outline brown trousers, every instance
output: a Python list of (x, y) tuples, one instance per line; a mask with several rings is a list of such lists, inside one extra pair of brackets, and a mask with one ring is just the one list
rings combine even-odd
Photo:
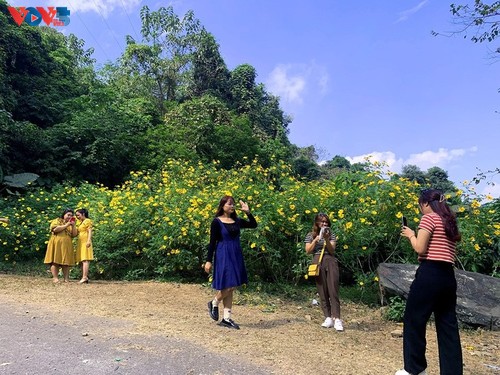
[[(328, 317), (340, 318), (339, 284), (339, 268), (337, 259), (331, 255), (325, 253), (321, 263), (319, 276), (316, 279), (317, 290), (320, 298), (320, 304), (325, 318)], [(314, 261), (317, 262), (319, 258), (319, 255), (315, 255)]]

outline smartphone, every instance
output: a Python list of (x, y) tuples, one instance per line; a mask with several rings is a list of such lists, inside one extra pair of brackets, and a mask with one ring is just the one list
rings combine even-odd
[(408, 225), (407, 218), (404, 216), (402, 216), (402, 226), (403, 226), (407, 227)]

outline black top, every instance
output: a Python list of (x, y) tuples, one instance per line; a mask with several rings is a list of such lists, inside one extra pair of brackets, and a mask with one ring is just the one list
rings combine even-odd
[[(240, 233), (240, 228), (257, 228), (257, 223), (254, 217), (251, 213), (247, 213), (248, 220), (243, 219), (238, 217), (234, 223), (223, 223), (226, 229), (229, 233), (231, 237), (236, 238)], [(211, 224), (210, 237), (210, 242), (208, 248), (208, 252), (206, 260), (208, 262), (212, 262), (214, 253), (218, 242), (222, 240), (221, 228), (218, 222), (219, 218), (214, 218)]]

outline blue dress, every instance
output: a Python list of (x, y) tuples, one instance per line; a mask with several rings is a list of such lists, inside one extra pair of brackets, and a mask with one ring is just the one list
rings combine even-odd
[(238, 230), (230, 233), (222, 221), (217, 218), (221, 230), (222, 240), (218, 241), (216, 246), (214, 268), (212, 285), (214, 289), (221, 290), (242, 285), (248, 283), (247, 271), (244, 262), (240, 239), (240, 232), (239, 228), (240, 220), (238, 218), (235, 224), (238, 224)]

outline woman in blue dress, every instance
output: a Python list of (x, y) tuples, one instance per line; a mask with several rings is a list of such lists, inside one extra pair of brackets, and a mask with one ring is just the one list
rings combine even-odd
[(250, 212), (248, 204), (240, 200), (241, 210), (247, 215), (248, 220), (243, 219), (238, 217), (235, 210), (235, 202), (233, 197), (229, 196), (224, 196), (220, 201), (215, 217), (211, 224), (210, 241), (207, 258), (203, 268), (208, 274), (212, 268), (212, 262), (215, 253), (215, 260), (213, 264), (213, 279), (212, 286), (217, 292), (213, 300), (208, 302), (208, 309), (210, 317), (215, 321), (219, 321), (219, 303), (223, 302), (223, 318), (218, 325), (239, 330), (239, 325), (234, 322), (231, 317), (231, 311), (233, 299), (233, 293), (236, 288), (248, 282), (247, 274), (244, 262), (240, 239), (240, 229), (245, 228), (257, 228), (257, 222)]

